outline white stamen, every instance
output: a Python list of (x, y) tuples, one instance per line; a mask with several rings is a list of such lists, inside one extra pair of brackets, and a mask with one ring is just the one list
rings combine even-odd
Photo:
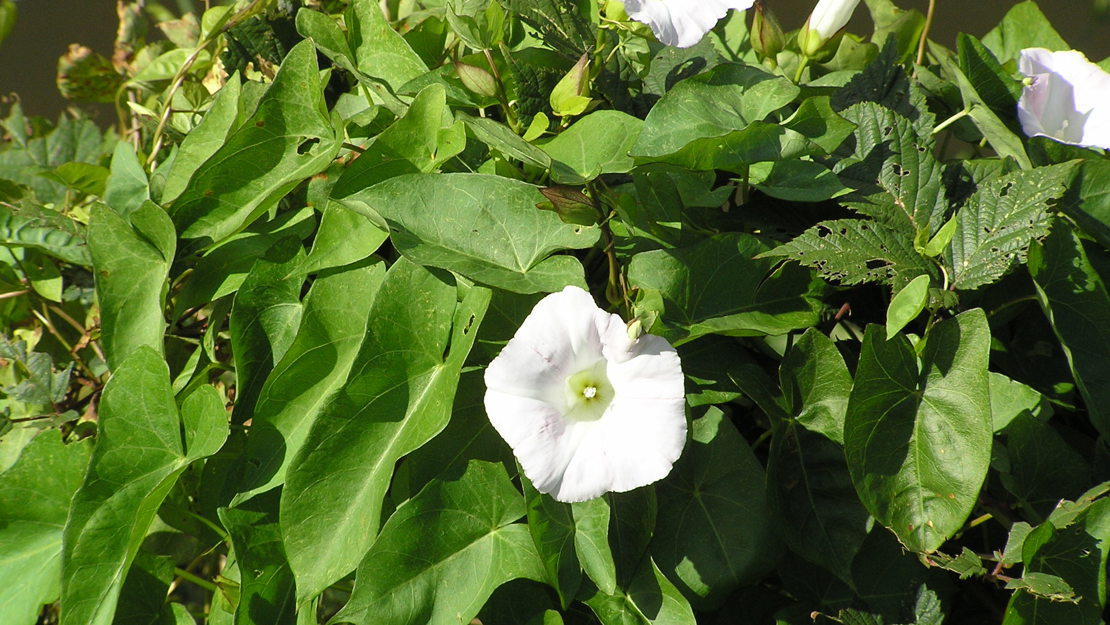
[(586, 386), (582, 392), (583, 396), (587, 399), (593, 399), (597, 394), (597, 388), (594, 386)]

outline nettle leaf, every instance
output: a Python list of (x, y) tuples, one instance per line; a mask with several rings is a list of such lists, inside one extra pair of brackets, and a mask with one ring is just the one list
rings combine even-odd
[(520, 578), (544, 580), (544, 570), (526, 526), (512, 522), (524, 515), (524, 503), (502, 465), (472, 461), (460, 478), (433, 482), (393, 513), (358, 568), (350, 601), (330, 622), (375, 625), (450, 625), (470, 622), (496, 588), (509, 580)]
[(1075, 173), (1071, 163), (1014, 172), (995, 179), (982, 182), (957, 214), (957, 229), (945, 255), (950, 285), (957, 290), (971, 290), (996, 281), (1017, 264), (1024, 263), (1029, 243), (1046, 235), (1052, 222), (1051, 211), (1056, 201), (1064, 195), (1069, 179)]
[(0, 553), (4, 554), (0, 561), (0, 600), (6, 619), (13, 623), (34, 623), (42, 605), (53, 601), (58, 597), (61, 574), (62, 537), (72, 495), (79, 488), (93, 446), (87, 441), (65, 445), (57, 432), (46, 431), (39, 434), (23, 449), (18, 461), (0, 475)]
[(659, 291), (664, 299), (666, 308), (664, 319), (678, 326), (678, 331), (670, 338), (678, 344), (712, 333), (742, 336), (783, 333), (815, 325), (823, 305), (819, 299), (819, 288), (813, 288), (811, 273), (791, 265), (776, 268), (774, 260), (759, 258), (760, 254), (767, 251), (768, 246), (757, 237), (742, 233), (718, 234), (690, 247), (640, 253), (633, 257), (628, 268), (629, 283), (634, 287)]
[(975, 503), (990, 462), (992, 432), (987, 365), (991, 334), (983, 311), (975, 309), (934, 325), (926, 336), (921, 360), (907, 338), (900, 334), (887, 341), (884, 327), (871, 324), (866, 332), (845, 419), (845, 453), (859, 498), (876, 519), (890, 528), (911, 551), (933, 552), (960, 528)]
[(593, 48), (596, 43), (596, 28), (588, 17), (591, 8), (595, 11), (597, 6), (583, 0), (564, 1), (556, 0), (494, 0), (501, 3), (507, 11), (538, 31), (543, 41), (552, 49), (569, 58), (576, 59)]
[(1078, 389), (1083, 397), (1090, 420), (1104, 436), (1110, 435), (1110, 294), (1102, 277), (1093, 266), (1077, 234), (1063, 221), (1058, 221), (1047, 239), (1030, 247), (1029, 269), (1037, 289), (1038, 299), (1066, 356)]
[(89, 247), (92, 255), (101, 320), (103, 349), (109, 366), (114, 370), (140, 347), (151, 347), (161, 354), (166, 324), (163, 311), (169, 268), (174, 258), (176, 238), (171, 220), (162, 209), (149, 201), (127, 219), (102, 204), (94, 205), (91, 215), (89, 229)]
[(332, 393), (346, 380), (366, 330), (368, 314), (385, 274), (384, 263), (376, 262), (365, 266), (323, 276), (314, 281), (304, 300), (299, 326), (289, 348), (265, 378), (252, 414), (252, 426), (239, 462), (244, 471), (235, 503), (283, 483), (288, 466), (304, 443), (313, 422)]
[(188, 185), (172, 205), (172, 216), (183, 239), (202, 239), (203, 244), (218, 242), (244, 228), (268, 210), (303, 180), (325, 169), (338, 153), (342, 140), (326, 107), (314, 48), (308, 40), (295, 46), (286, 57), (272, 83), (260, 99), (256, 109), (194, 173)]
[(844, 117), (857, 124), (855, 154), (837, 164), (836, 172), (843, 179), (854, 182), (857, 191), (846, 201), (846, 205), (887, 225), (917, 236), (931, 236), (944, 222), (948, 206), (942, 182), (942, 166), (933, 155), (934, 143), (930, 136), (907, 118), (876, 103), (862, 102), (841, 112)]
[(312, 424), (305, 443), (289, 467), (281, 504), (281, 519), (286, 551), (297, 579), (298, 600), (311, 599), (355, 567), (378, 533), (383, 500), (398, 459), (429, 441), (447, 425), (463, 362), (469, 353), (489, 301), (490, 291), (479, 287), (467, 288), (460, 303), (459, 286), (441, 273), (434, 273), (402, 259), (390, 268), (370, 310), (368, 329), (345, 385), (332, 396)]
[(106, 386), (99, 404), (97, 443), (82, 486), (74, 495), (63, 537), (61, 621), (64, 625), (106, 625), (111, 622), (123, 580), (157, 511), (179, 476), (193, 461), (215, 454), (229, 434), (224, 401), (214, 387), (204, 385), (184, 399), (179, 412), (171, 389), (167, 364), (153, 349), (143, 346), (119, 366)]
[(899, 57), (896, 43), (892, 37), (885, 44), (880, 54), (860, 72), (854, 75), (848, 83), (834, 93), (830, 103), (834, 111), (841, 112), (854, 105), (866, 102), (878, 104), (911, 121), (921, 137), (925, 136), (932, 130), (933, 118), (928, 112), (924, 93), (908, 77)]
[(705, 415), (692, 422), (690, 442), (669, 476), (657, 486), (659, 511), (650, 551), (657, 564), (692, 603), (703, 607), (714, 607), (741, 585), (754, 584), (773, 567), (778, 547), (765, 493), (763, 469), (742, 436), (718, 408), (712, 406)]
[(876, 222), (854, 219), (842, 219), (821, 223), (807, 230), (789, 242), (767, 252), (763, 256), (790, 258), (803, 265), (815, 268), (822, 276), (848, 285), (869, 282), (892, 284), (899, 288), (921, 274), (938, 278), (936, 267), (914, 249), (912, 240), (905, 231)]
[(748, 163), (789, 158), (808, 153), (817, 146), (799, 132), (774, 123), (762, 122), (768, 115), (793, 101), (799, 93), (798, 87), (788, 80), (747, 65), (723, 64), (679, 83), (651, 108), (632, 153), (638, 162), (666, 162), (694, 169), (722, 169), (741, 172)]
[(393, 243), (400, 253), (416, 263), (455, 271), (479, 282), (521, 293), (556, 291), (569, 284), (583, 285), (584, 273), (581, 263), (573, 256), (551, 254), (559, 250), (588, 248), (598, 240), (600, 229), (565, 224), (555, 213), (535, 208), (545, 198), (533, 185), (501, 177), (479, 174), (415, 175), (394, 178), (349, 197), (347, 203), (362, 202), (389, 223)]

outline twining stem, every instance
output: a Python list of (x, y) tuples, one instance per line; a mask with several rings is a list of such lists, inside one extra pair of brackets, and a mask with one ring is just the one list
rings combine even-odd
[(794, 76), (794, 82), (798, 84), (801, 80), (804, 71), (808, 65), (810, 60), (808, 56), (803, 55)]
[(490, 67), (491, 73), (495, 80), (497, 88), (497, 92), (496, 96), (499, 104), (505, 116), (506, 122), (515, 133), (520, 134), (520, 124), (508, 101), (507, 95), (501, 73), (492, 55), (491, 50), (484, 47), (482, 51)]
[(936, 0), (929, 0), (925, 24), (920, 37), (916, 60), (917, 65), (923, 64), (928, 35), (930, 31), (934, 16)]
[(172, 82), (166, 93), (164, 103), (165, 107), (152, 137), (152, 149), (147, 161), (148, 168), (153, 172), (156, 164), (156, 159), (162, 145), (164, 129), (173, 112), (172, 103), (173, 98), (177, 91), (183, 84), (188, 72), (204, 50), (221, 35), (261, 10), (262, 6), (273, 0), (253, 0), (249, 5), (234, 15), (220, 28), (214, 31), (203, 41), (198, 43), (197, 47), (186, 59), (176, 73)]

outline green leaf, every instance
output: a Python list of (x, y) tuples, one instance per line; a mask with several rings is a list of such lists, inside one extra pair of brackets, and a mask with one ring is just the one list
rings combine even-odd
[(811, 161), (795, 159), (754, 164), (749, 171), (749, 183), (768, 196), (784, 200), (802, 202), (819, 202), (842, 194), (849, 190), (833, 172), (822, 164)]
[(783, 359), (779, 371), (779, 381), (786, 401), (788, 413), (807, 429), (820, 434), (839, 444), (843, 444), (844, 417), (852, 384), (852, 379), (844, 360), (833, 341), (816, 329), (811, 328), (802, 335)]
[(377, 534), (383, 498), (398, 460), (435, 436), (447, 424), (463, 361), (469, 352), (489, 300), (489, 290), (472, 286), (459, 303), (457, 285), (402, 259), (390, 269), (371, 307), (367, 332), (346, 384), (332, 397), (314, 421), (304, 445), (289, 467), (281, 505), (282, 531), (288, 556), (297, 579), (298, 597), (302, 600), (311, 598), (354, 568)]
[(990, 377), (991, 408), (993, 428), (996, 433), (1002, 431), (1016, 418), (1024, 414), (1028, 414), (1041, 419), (1046, 420), (1052, 416), (1053, 412), (1052, 406), (1043, 395), (1029, 386), (992, 371)]
[(773, 565), (779, 548), (766, 499), (764, 470), (742, 436), (718, 408), (712, 406), (705, 415), (692, 423), (690, 443), (668, 477), (657, 485), (659, 509), (651, 552), (658, 565), (694, 605), (706, 607), (717, 605), (740, 586), (755, 584)]
[(627, 585), (610, 594), (599, 591), (584, 600), (603, 625), (694, 625), (696, 621), (690, 605), (679, 591), (663, 574), (650, 558), (644, 558), (635, 575)]
[(168, 370), (160, 354), (143, 345), (118, 368), (106, 386), (99, 404), (98, 440), (83, 484), (74, 496), (63, 538), (62, 625), (104, 625), (111, 623), (121, 585), (125, 575), (161, 503), (181, 473), (194, 461), (214, 453), (227, 437), (228, 426), (222, 398), (212, 386), (203, 386), (186, 398), (179, 413), (170, 387)]
[(847, 205), (885, 225), (920, 236), (930, 237), (940, 228), (946, 217), (948, 203), (943, 191), (942, 166), (933, 155), (935, 147), (926, 125), (932, 116), (919, 116), (916, 122), (892, 110), (871, 102), (862, 102), (842, 111), (843, 117), (857, 124), (855, 153), (837, 164), (836, 171), (842, 179), (858, 181), (855, 185), (858, 190)]
[[(1061, 522), (1059, 527), (1049, 521), (1030, 533), (1024, 542), (1023, 555), (1025, 570), (1022, 579), (1033, 577), (1024, 585), (1029, 587), (1015, 591), (1008, 605), (1003, 625), (1045, 625), (1061, 623), (1084, 625), (1101, 623), (1105, 600), (1105, 572), (1110, 541), (1110, 500), (1100, 499), (1090, 504), (1069, 523)], [(1070, 597), (1065, 585), (1075, 592)]]
[(575, 553), (576, 530), (571, 504), (559, 502), (547, 495), (539, 492), (526, 479), (521, 481), (526, 496), (528, 528), (546, 573), (546, 581), (555, 589), (564, 610), (572, 603), (582, 581), (582, 570)]
[(230, 508), (218, 509), (220, 522), (227, 529), (234, 552), (240, 567), (241, 581), (236, 623), (264, 623), (276, 625), (297, 625), (294, 578), (285, 556), (278, 518), (279, 491), (275, 489), (246, 503)]
[(1017, 59), (1021, 50), (1026, 48), (1037, 47), (1047, 48), (1051, 50), (1066, 50), (1071, 49), (1055, 30), (1034, 1), (1026, 0), (1015, 4), (1006, 14), (1000, 23), (983, 37), (982, 42), (983, 46), (992, 52), (999, 61), (1003, 63)]
[(1083, 232), (1092, 237), (1106, 248), (1110, 248), (1110, 162), (1103, 160), (1086, 160), (1079, 164), (1076, 176), (1059, 208), (1079, 225)]
[(1024, 411), (1011, 421), (1001, 433), (1005, 441), (1005, 447), (997, 453), (1005, 458), (1005, 467), (998, 468), (998, 476), (1003, 486), (1022, 504), (1028, 518), (1036, 520), (1045, 518), (1062, 498), (1077, 498), (1090, 481), (1091, 469), (1083, 456), (1066, 441), (1044, 416), (1039, 418)]
[(560, 0), (494, 0), (499, 2), (507, 11), (538, 31), (542, 40), (552, 49), (569, 58), (575, 59), (590, 51), (597, 41), (596, 30), (597, 5), (585, 0), (574, 0), (567, 2)]
[(583, 285), (583, 270), (579, 261), (570, 255), (550, 255), (562, 249), (579, 249), (592, 246), (599, 238), (599, 229), (564, 224), (554, 212), (537, 210), (536, 204), (545, 200), (535, 187), (515, 180), (483, 174), (402, 175), (353, 195), (347, 201), (363, 202), (388, 222), (393, 243), (399, 252), (415, 263), (452, 270), (476, 281), (521, 293), (558, 291), (567, 284)]
[(209, 109), (199, 123), (183, 139), (165, 176), (160, 198), (160, 202), (171, 203), (177, 199), (186, 188), (194, 175), (222, 146), (233, 129), (239, 113), (238, 109), (241, 90), (241, 77), (237, 74), (233, 74), (216, 94)]
[(312, 248), (299, 270), (306, 274), (348, 265), (362, 260), (373, 254), (388, 238), (388, 232), (372, 222), (364, 216), (347, 209), (337, 202), (328, 202), (321, 216), (319, 226), (313, 238)]
[(961, 70), (984, 103), (997, 113), (1008, 115), (1012, 115), (1022, 90), (1020, 81), (1016, 80), (1002, 68), (994, 54), (984, 46), (982, 42), (973, 36), (961, 32), (957, 38), (957, 45), (959, 64)]
[(609, 542), (609, 532), (611, 513), (609, 502), (603, 498), (596, 499), (572, 504), (572, 514), (575, 525), (574, 541), (577, 558), (588, 577), (604, 593), (613, 595), (617, 587), (617, 574), (615, 558)]
[(358, 69), (366, 76), (385, 82), (392, 91), (396, 92), (407, 82), (426, 73), (428, 68), (399, 33), (389, 25), (379, 4), (370, 0), (353, 0), (345, 14), (345, 21), (348, 31), (348, 42)]
[(808, 97), (799, 105), (797, 110), (791, 117), (784, 121), (783, 125), (802, 134), (827, 153), (835, 151), (854, 130), (855, 124), (842, 117), (833, 111), (829, 97), (825, 96)]
[(928, 294), (931, 278), (927, 275), (919, 275), (896, 292), (889, 305), (886, 315), (886, 336), (888, 340), (899, 332), (919, 315), (924, 308), (928, 298)]
[(984, 314), (978, 308), (932, 326), (919, 362), (913, 346), (900, 334), (887, 342), (882, 326), (872, 325), (867, 328), (845, 419), (845, 452), (859, 498), (875, 518), (893, 531), (910, 550), (929, 553), (937, 549), (961, 527), (975, 503), (989, 465), (992, 433), (987, 366), (991, 334)]
[(107, 181), (102, 201), (125, 218), (141, 207), (150, 197), (147, 175), (140, 163), (134, 147), (126, 141), (118, 141), (112, 156), (110, 175)]
[(333, 188), (331, 197), (342, 198), (383, 181), (403, 174), (430, 173), (442, 163), (456, 155), (465, 143), (463, 127), (460, 122), (454, 122), (446, 105), (446, 93), (440, 85), (430, 85), (422, 90), (412, 102), (406, 114), (374, 139), (353, 163), (347, 166)]
[(285, 58), (273, 82), (259, 101), (256, 109), (194, 173), (188, 185), (172, 204), (172, 214), (183, 239), (202, 239), (201, 244), (218, 242), (244, 228), (272, 207), (301, 181), (325, 169), (338, 152), (342, 141), (326, 108), (314, 49), (310, 42), (301, 42)]
[(951, 556), (938, 552), (930, 556), (930, 562), (946, 570), (956, 573), (961, 580), (984, 575), (988, 572), (983, 566), (981, 558), (972, 550), (964, 546), (959, 556)]
[(109, 367), (115, 369), (140, 347), (150, 347), (160, 354), (163, 349), (163, 336), (166, 324), (163, 311), (169, 267), (173, 259), (173, 249), (165, 250), (159, 247), (175, 240), (173, 224), (163, 210), (148, 201), (131, 215), (130, 222), (106, 206), (99, 204), (93, 206), (89, 228), (89, 243), (96, 279), (96, 290), (100, 311), (102, 334), (101, 341)]
[(385, 274), (384, 263), (373, 263), (367, 266), (319, 277), (313, 284), (305, 298), (298, 328), (291, 344), (266, 377), (253, 411), (251, 430), (239, 461), (244, 472), (233, 505), (284, 482), (287, 467), (304, 443), (313, 422), (332, 393), (346, 380), (366, 330), (368, 313)]
[[(943, 58), (942, 62), (948, 71), (953, 76), (962, 96), (966, 113), (999, 156), (1012, 158), (1024, 169), (1030, 169), (1032, 165), (1021, 138), (1002, 121), (991, 107), (978, 92), (977, 88), (951, 58)], [(1007, 117), (1011, 119), (1010, 114), (1006, 112)]]
[(842, 580), (852, 580), (852, 560), (862, 547), (868, 534), (869, 515), (856, 494), (841, 446), (826, 437), (798, 426), (797, 422), (783, 422), (774, 429), (767, 467), (767, 481), (769, 497), (780, 534), (789, 547), (808, 561), (821, 565)]
[(520, 161), (525, 164), (546, 170), (552, 166), (551, 157), (541, 149), (529, 143), (520, 137), (505, 125), (488, 118), (476, 118), (460, 113), (456, 113), (457, 118), (463, 121), (472, 135), (478, 140), (508, 158)]
[(760, 253), (768, 251), (766, 244), (755, 236), (740, 233), (714, 235), (693, 247), (645, 252), (633, 257), (628, 269), (628, 278), (631, 286), (659, 291), (665, 300), (666, 310), (664, 318), (680, 327), (672, 342), (685, 342), (712, 333), (742, 336), (775, 335), (815, 325), (822, 305), (811, 286), (812, 274), (795, 266), (776, 267), (776, 260), (756, 258)]
[(273, 246), (262, 259), (257, 260), (235, 297), (229, 320), (231, 350), (235, 356), (236, 390), (235, 418), (240, 424), (253, 416), (255, 405), (262, 386), (273, 368), (281, 359), (292, 343), (303, 309), (300, 298), (302, 280), (289, 277), (303, 261), (304, 255), (299, 240), (284, 239)]
[(1105, 436), (1110, 436), (1110, 295), (1102, 278), (1093, 267), (1076, 233), (1064, 221), (1058, 221), (1051, 233), (1042, 243), (1035, 243), (1030, 249), (1029, 269), (1037, 289), (1038, 299), (1066, 356), (1076, 383), (1085, 402), (1090, 421)]
[(76, 229), (72, 221), (60, 215), (44, 209), (41, 214), (13, 213), (11, 207), (0, 205), (0, 246), (12, 248), (28, 248), (40, 251), (62, 261), (86, 267), (92, 267), (92, 258), (86, 243), (84, 234)]
[(640, 162), (668, 162), (696, 169), (721, 169), (739, 171), (748, 163), (789, 158), (810, 152), (812, 143), (801, 133), (773, 123), (762, 123), (769, 114), (793, 101), (799, 92), (798, 87), (785, 78), (772, 75), (750, 66), (726, 64), (680, 82), (651, 108), (632, 153)]
[(555, 181), (561, 184), (584, 184), (604, 173), (626, 173), (632, 169), (633, 161), (628, 155), (639, 135), (643, 122), (639, 119), (618, 111), (610, 110), (601, 110), (586, 115), (541, 147), (555, 162), (553, 172)]
[(79, 487), (93, 447), (86, 441), (65, 445), (57, 431), (45, 431), (36, 436), (23, 450), (17, 463), (0, 474), (0, 553), (4, 554), (0, 561), (0, 600), (6, 620), (14, 625), (30, 625), (35, 623), (42, 605), (53, 601), (59, 596), (61, 572), (62, 535), (72, 495)]
[(0, 334), (0, 358), (15, 364), (12, 368), (19, 372), (12, 384), (0, 384), (0, 389), (7, 397), (16, 401), (39, 406), (51, 406), (62, 402), (67, 392), (73, 367), (72, 362), (59, 372), (55, 369), (53, 359), (48, 353), (29, 351), (25, 342), (21, 340), (13, 341)]
[(401, 505), (385, 524), (377, 540), (360, 563), (350, 601), (330, 623), (371, 623), (383, 625), (445, 625), (470, 622), (496, 587), (515, 578), (543, 579), (544, 571), (526, 526), (512, 523), (525, 513), (522, 499), (501, 465), (473, 461), (458, 480), (432, 482), (412, 499)]
[(1007, 581), (1005, 588), (1011, 590), (1022, 590), (1039, 599), (1046, 599), (1050, 601), (1059, 601), (1078, 602), (1074, 591), (1068, 583), (1058, 576), (1039, 572), (1029, 572), (1018, 578)]
[(765, 253), (764, 256), (787, 257), (803, 265), (816, 268), (822, 276), (848, 285), (870, 282), (904, 285), (919, 275), (933, 276), (937, 271), (929, 261), (914, 250), (911, 238), (902, 230), (876, 222), (854, 219), (841, 219), (821, 223), (807, 230), (789, 242)]

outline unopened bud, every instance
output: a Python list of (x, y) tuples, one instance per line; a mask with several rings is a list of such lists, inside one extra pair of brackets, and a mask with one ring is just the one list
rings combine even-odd
[(467, 89), (478, 95), (491, 98), (497, 96), (497, 82), (493, 75), (488, 71), (480, 67), (459, 62), (455, 62), (454, 66), (460, 80)]
[(817, 4), (798, 35), (798, 42), (801, 53), (807, 57), (812, 57), (818, 52), (846, 26), (859, 3), (859, 0), (818, 0)]
[(537, 204), (538, 209), (555, 211), (565, 223), (587, 226), (597, 225), (598, 221), (598, 212), (590, 198), (573, 187), (557, 185), (556, 186), (542, 187), (539, 191), (550, 201)]
[(587, 55), (583, 54), (578, 61), (556, 85), (550, 95), (549, 101), (554, 113), (560, 116), (574, 116), (583, 113), (590, 104), (589, 79), (589, 59)]
[(777, 54), (784, 49), (786, 42), (785, 36), (779, 23), (773, 13), (761, 2), (757, 1), (754, 6), (754, 14), (750, 37), (752, 47), (760, 57), (774, 61)]

